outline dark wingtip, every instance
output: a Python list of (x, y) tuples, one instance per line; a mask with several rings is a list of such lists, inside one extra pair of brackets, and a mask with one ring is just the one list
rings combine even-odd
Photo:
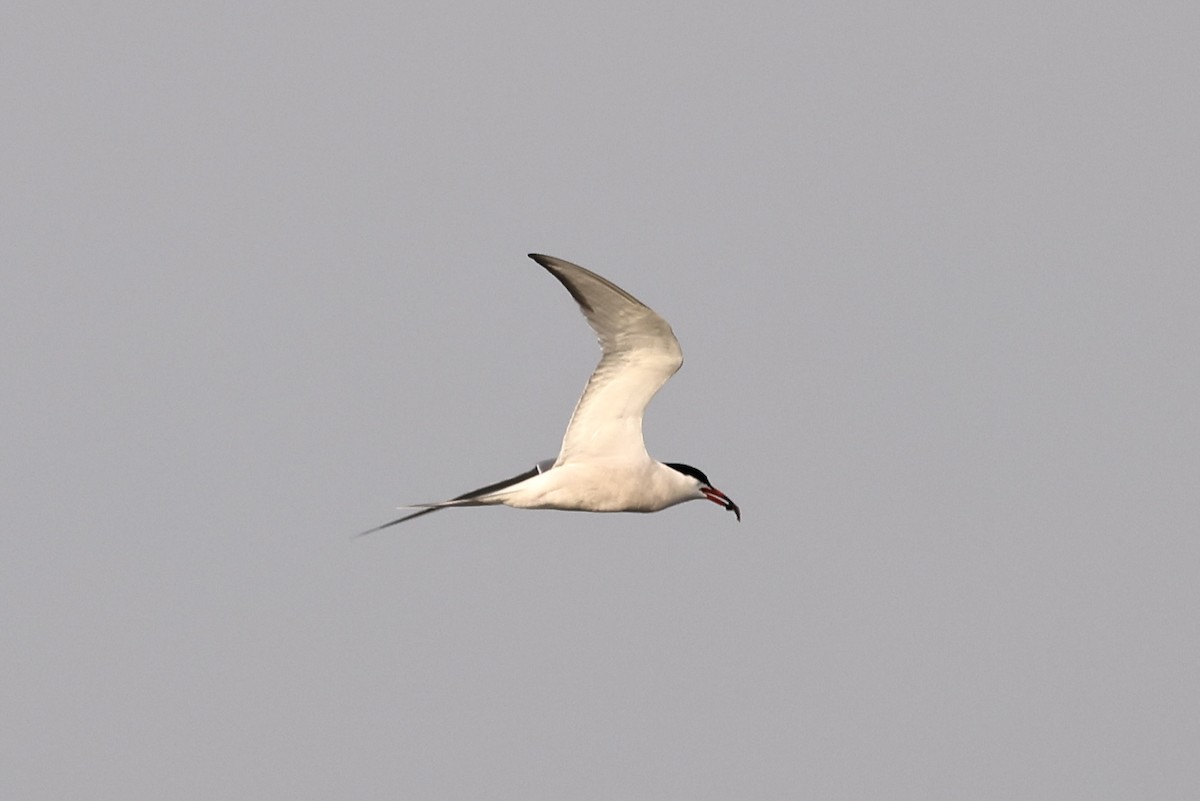
[(554, 257), (547, 256), (542, 254), (531, 253), (527, 255), (541, 266), (549, 271), (567, 290), (580, 307), (586, 312), (592, 312), (592, 307), (580, 291), (569, 279), (564, 276), (563, 267), (572, 267), (581, 270), (578, 266)]
[(351, 536), (353, 540), (388, 528), (398, 524), (433, 512), (438, 511), (439, 507), (432, 507), (422, 509), (399, 518)]

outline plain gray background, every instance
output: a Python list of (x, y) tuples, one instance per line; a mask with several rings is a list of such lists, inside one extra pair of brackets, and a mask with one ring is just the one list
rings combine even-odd
[[(1099, 799), (1193, 799), (1200, 790), (1200, 415), (1200, 65), (1196, 3), (594, 3), (360, 3), (56, 4), (6, 3), (0, 37), (3, 100), (0, 322), (4, 554), (0, 566), (0, 795), (8, 799)], [(649, 409), (646, 440), (654, 456), (699, 465), (744, 508), (744, 521), (702, 502), (643, 517), (481, 509), (446, 511), (359, 541), (349, 535), (395, 516), (395, 505), (443, 498), (512, 474), (556, 452), (566, 419), (599, 353), (565, 291), (524, 255), (533, 250), (570, 259), (610, 277), (672, 321), (688, 362)]]

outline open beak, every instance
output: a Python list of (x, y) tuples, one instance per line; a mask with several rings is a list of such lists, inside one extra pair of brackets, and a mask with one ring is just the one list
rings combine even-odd
[(736, 514), (736, 518), (740, 523), (740, 508), (726, 495), (722, 492), (712, 487), (701, 487), (702, 492), (708, 500), (723, 506), (727, 510), (732, 511)]

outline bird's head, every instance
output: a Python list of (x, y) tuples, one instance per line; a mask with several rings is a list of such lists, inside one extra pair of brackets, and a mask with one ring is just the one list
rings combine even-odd
[(727, 510), (734, 512), (738, 521), (740, 522), (740, 507), (721, 491), (713, 487), (707, 476), (700, 470), (690, 465), (679, 463), (666, 463), (666, 466), (692, 479), (696, 485), (696, 499), (706, 499), (722, 506)]

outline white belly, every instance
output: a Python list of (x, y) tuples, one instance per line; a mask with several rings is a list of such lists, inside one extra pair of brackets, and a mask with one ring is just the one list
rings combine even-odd
[(563, 465), (534, 477), (514, 488), (514, 492), (501, 499), (502, 503), (516, 508), (568, 510), (602, 512), (651, 512), (660, 510), (680, 501), (667, 499), (664, 486), (660, 488), (655, 463), (649, 462), (643, 465), (592, 463), (584, 465)]

